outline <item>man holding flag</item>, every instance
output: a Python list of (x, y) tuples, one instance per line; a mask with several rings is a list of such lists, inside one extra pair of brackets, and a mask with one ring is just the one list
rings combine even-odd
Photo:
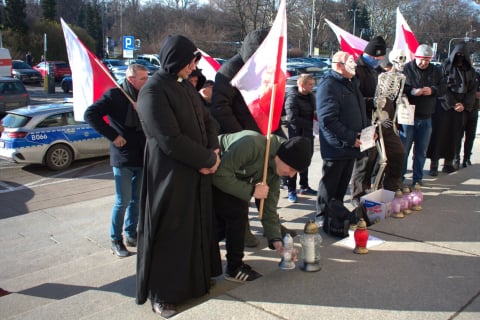
[[(372, 120), (372, 114), (375, 109), (374, 100), (379, 75), (383, 70), (380, 65), (380, 61), (383, 60), (386, 54), (386, 43), (382, 36), (377, 36), (369, 41), (362, 54), (355, 61), (357, 65), (356, 70), (356, 76), (359, 80), (360, 90), (363, 96), (365, 102), (366, 114), (370, 123)], [(366, 151), (366, 156), (360, 158), (355, 161), (354, 169), (352, 177), (352, 198), (354, 203), (358, 205), (360, 197), (364, 195), (371, 187), (374, 168), (377, 157), (377, 151), (375, 147)]]
[[(263, 134), (268, 137), (272, 132), (282, 137), (286, 137), (280, 126), (280, 119), (284, 101), (286, 77), (286, 2), (282, 0), (279, 7), (277, 15), (270, 31), (264, 30), (254, 30), (246, 36), (238, 53), (223, 65), (216, 75), (212, 99), (212, 114), (217, 120), (220, 126), (220, 133), (232, 133), (244, 130), (252, 130)], [(246, 246), (255, 247), (258, 243), (247, 224), (246, 233)], [(282, 227), (283, 231), (288, 231)]]
[(227, 263), (225, 274), (225, 280), (237, 282), (252, 281), (262, 276), (248, 265), (243, 263), (245, 228), (248, 219), (249, 201), (252, 196), (256, 199), (264, 199), (265, 203), (262, 223), (270, 248), (281, 254), (283, 248), (281, 227), (276, 211), (278, 204), (280, 189), (280, 176), (294, 177), (298, 172), (304, 172), (310, 164), (312, 151), (311, 142), (308, 138), (299, 136), (288, 140), (275, 135), (270, 136), (271, 146), (268, 151), (268, 166), (266, 183), (262, 183), (263, 160), (267, 151), (267, 138), (259, 133), (249, 130), (244, 130), (239, 133), (219, 135), (221, 162), (219, 167), (213, 178), (213, 199), (219, 239), (226, 239)]

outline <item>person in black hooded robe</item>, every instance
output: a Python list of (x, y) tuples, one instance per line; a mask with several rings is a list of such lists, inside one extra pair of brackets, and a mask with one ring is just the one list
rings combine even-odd
[(465, 118), (467, 113), (473, 110), (475, 103), (475, 96), (477, 87), (475, 70), (472, 65), (467, 47), (464, 43), (458, 43), (442, 65), (443, 74), (447, 89), (444, 95), (439, 98), (433, 120), (432, 134), (427, 153), (427, 156), (431, 159), (430, 174), (432, 177), (438, 175), (438, 167), (439, 159), (444, 158), (444, 163), (442, 171), (446, 173), (451, 173), (459, 169), (461, 143), (463, 132)]
[(164, 317), (169, 317), (176, 313), (176, 305), (189, 299), (201, 296), (209, 292), (211, 285), (211, 277), (221, 275), (221, 263), (219, 249), (213, 231), (213, 223), (211, 190), (212, 176), (221, 161), (218, 155), (219, 147), (215, 122), (203, 105), (195, 89), (187, 80), (201, 56), (196, 47), (188, 38), (178, 35), (166, 37), (159, 54), (162, 68), (156, 72), (139, 93), (137, 110), (147, 139), (145, 153), (144, 176), (142, 188), (142, 204), (138, 223), (137, 286), (136, 303), (143, 304), (150, 298), (153, 311)]

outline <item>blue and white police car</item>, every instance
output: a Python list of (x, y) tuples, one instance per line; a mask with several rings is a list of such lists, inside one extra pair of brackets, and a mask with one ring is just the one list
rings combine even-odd
[(54, 170), (62, 170), (68, 168), (74, 160), (108, 155), (110, 141), (98, 133), (85, 122), (74, 121), (73, 107), (72, 103), (53, 104), (29, 106), (8, 111), (6, 116), (2, 120), (5, 129), (0, 138), (0, 158), (18, 163), (43, 164)]

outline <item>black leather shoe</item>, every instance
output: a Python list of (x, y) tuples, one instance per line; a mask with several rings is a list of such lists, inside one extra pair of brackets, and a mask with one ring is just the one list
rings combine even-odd
[(164, 318), (169, 318), (178, 313), (176, 310), (175, 305), (163, 303), (152, 303), (152, 311), (157, 314)]
[(460, 167), (460, 160), (456, 159), (455, 161), (454, 159), (453, 166), (456, 172)]
[(126, 246), (132, 247), (136, 247), (137, 245), (137, 239), (135, 235), (135, 237), (131, 237), (127, 236), (125, 238), (125, 242)]
[(429, 174), (431, 176), (438, 176), (438, 167), (434, 167), (430, 169)]
[(119, 257), (127, 257), (129, 254), (122, 240), (112, 240), (112, 244), (111, 249), (115, 255), (116, 255)]
[(456, 171), (453, 165), (444, 165), (442, 171), (443, 172), (448, 174), (452, 173)]

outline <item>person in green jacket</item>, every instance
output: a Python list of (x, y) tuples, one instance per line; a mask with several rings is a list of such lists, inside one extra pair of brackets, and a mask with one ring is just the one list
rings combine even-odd
[(218, 241), (225, 239), (227, 265), (224, 276), (226, 280), (237, 282), (252, 281), (262, 276), (248, 265), (243, 263), (245, 230), (249, 209), (249, 202), (252, 197), (257, 201), (264, 199), (263, 215), (261, 220), (270, 248), (275, 250), (281, 254), (283, 248), (280, 222), (277, 213), (277, 206), (279, 198), (281, 176), (293, 177), (298, 172), (304, 171), (310, 165), (312, 150), (311, 143), (306, 137), (297, 137), (287, 140), (274, 134), (270, 135), (270, 144), (266, 184), (262, 183), (267, 138), (261, 134), (250, 130), (245, 130), (236, 133), (220, 135), (219, 138), (221, 161), (219, 168), (213, 177), (213, 203), (217, 227)]

